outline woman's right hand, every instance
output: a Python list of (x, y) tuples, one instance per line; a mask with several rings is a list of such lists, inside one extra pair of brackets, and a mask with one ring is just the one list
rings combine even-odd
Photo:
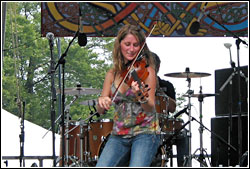
[(97, 111), (102, 114), (106, 111), (104, 110), (109, 110), (112, 102), (110, 97), (106, 96), (100, 96), (98, 99), (98, 107), (102, 109), (102, 111)]

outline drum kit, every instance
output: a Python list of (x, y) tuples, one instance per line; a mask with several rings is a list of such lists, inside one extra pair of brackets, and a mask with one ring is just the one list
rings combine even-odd
[[(62, 132), (62, 125), (60, 129), (61, 133), (60, 150), (60, 155), (57, 161), (60, 166), (77, 167), (91, 167), (95, 166), (101, 151), (104, 146), (104, 142), (112, 130), (113, 124), (112, 120), (108, 119), (104, 119), (93, 121), (93, 116), (100, 116), (97, 112), (95, 113), (91, 112), (89, 117), (83, 120), (80, 119), (76, 121), (70, 119), (69, 111), (70, 107), (76, 100), (79, 96), (84, 95), (89, 95), (100, 94), (101, 90), (97, 89), (79, 87), (74, 88), (69, 88), (65, 89), (65, 94), (75, 96), (73, 100), (65, 107), (66, 116), (66, 120), (64, 122), (65, 129), (64, 136), (64, 141), (65, 143), (63, 147), (62, 143), (63, 141)], [(96, 104), (96, 99), (92, 99), (94, 100), (89, 100), (80, 102), (80, 104), (94, 107)], [(64, 150), (65, 152), (64, 165), (62, 161), (63, 154), (62, 156)]]
[[(161, 128), (162, 138), (162, 142), (160, 147), (159, 147), (157, 155), (153, 162), (153, 166), (162, 167), (166, 167), (170, 157), (171, 158), (170, 165), (173, 166), (172, 158), (173, 156), (172, 150), (172, 146), (177, 138), (182, 135), (186, 135), (189, 139), (189, 148), (188, 146), (189, 153), (184, 162), (183, 166), (191, 166), (191, 160), (195, 157), (195, 153), (200, 149), (200, 155), (197, 160), (200, 162), (201, 166), (207, 166), (205, 159), (205, 153), (204, 155), (205, 150), (203, 147), (203, 130), (204, 126), (202, 120), (202, 102), (205, 97), (215, 96), (218, 94), (203, 94), (201, 86), (199, 94), (194, 94), (192, 90), (190, 90), (191, 82), (191, 78), (200, 78), (210, 76), (210, 74), (206, 73), (194, 72), (190, 72), (188, 67), (185, 71), (186, 72), (182, 72), (165, 74), (165, 76), (169, 77), (180, 78), (187, 78), (188, 84), (188, 89), (187, 93), (182, 96), (189, 98), (187, 108), (185, 108), (181, 111), (172, 116), (168, 115), (168, 97), (162, 92), (156, 93), (156, 110), (159, 115), (159, 123)], [(191, 122), (194, 118), (191, 115), (191, 97), (199, 98), (200, 106), (200, 117), (199, 122), (195, 119), (200, 125), (199, 131), (200, 133), (200, 147), (195, 151), (193, 155), (191, 153)], [(183, 120), (179, 118), (175, 118), (185, 112), (189, 115), (189, 121), (184, 124)], [(182, 130), (189, 124), (189, 129), (186, 133)], [(164, 91), (164, 89), (161, 90)]]
[[(102, 91), (97, 89), (87, 88), (78, 87), (76, 88), (69, 88), (65, 89), (65, 94), (70, 95), (74, 95), (75, 97), (65, 109), (66, 111), (66, 121), (64, 122), (65, 128), (64, 136), (65, 140), (64, 148), (65, 154), (65, 165), (62, 164), (62, 153), (63, 149), (62, 142), (62, 138), (60, 145), (60, 156), (56, 162), (61, 166), (84, 167), (91, 167), (95, 166), (108, 137), (112, 131), (113, 123), (112, 119), (103, 119), (95, 121), (92, 120), (92, 117), (100, 114), (96, 113), (89, 113), (91, 114), (87, 119), (75, 121), (69, 119), (69, 111), (68, 111), (70, 107), (80, 95), (85, 95), (98, 94)], [(184, 127), (189, 124), (189, 133), (191, 130), (191, 119), (190, 110), (191, 106), (190, 99), (192, 97), (198, 98), (200, 105), (200, 148), (196, 151), (200, 150), (201, 156), (204, 164), (204, 152), (202, 136), (203, 132), (202, 115), (202, 110), (201, 103), (205, 97), (215, 96), (215, 94), (203, 94), (201, 90), (199, 94), (194, 94), (190, 89), (190, 78), (199, 78), (211, 75), (207, 73), (201, 73), (189, 72), (189, 69), (187, 67), (186, 72), (165, 74), (165, 76), (179, 78), (186, 78), (189, 83), (189, 89), (186, 95), (182, 95), (189, 98), (188, 106), (186, 110), (189, 110), (189, 121), (185, 125), (182, 119), (170, 117), (168, 114), (168, 101), (167, 97), (164, 92), (156, 93), (156, 110), (159, 115), (159, 122), (161, 129), (162, 134), (163, 132), (162, 143), (154, 159), (151, 166), (163, 167), (167, 165), (168, 159), (173, 157), (170, 151), (172, 146), (171, 144), (175, 137), (179, 135)], [(80, 102), (80, 104), (87, 106), (91, 106), (95, 107), (97, 99)], [(190, 152), (191, 148), (191, 139), (189, 142), (189, 155), (186, 159), (186, 166), (191, 166), (190, 161), (193, 157)], [(188, 137), (192, 134), (186, 133)]]
[[(187, 115), (188, 113), (189, 118), (188, 122), (183, 125), (183, 120), (181, 124), (181, 125), (176, 126), (177, 130), (176, 132), (176, 129), (174, 135), (178, 135), (178, 132), (182, 129), (189, 123), (189, 127), (187, 135), (189, 139), (189, 154), (186, 158), (183, 165), (187, 167), (191, 167), (192, 165), (192, 158), (195, 158), (195, 154), (198, 150), (200, 151), (200, 155), (197, 159), (200, 164), (201, 167), (207, 166), (204, 152), (206, 152), (206, 151), (203, 147), (203, 131), (205, 127), (203, 124), (202, 119), (203, 115), (202, 114), (202, 105), (203, 99), (206, 97), (215, 96), (218, 94), (203, 94), (202, 91), (202, 86), (200, 86), (200, 90), (199, 94), (194, 94), (193, 90), (190, 90), (191, 82), (191, 78), (200, 78), (210, 76), (210, 74), (208, 73), (194, 72), (190, 72), (189, 68), (187, 67), (185, 71), (186, 72), (164, 74), (168, 77), (181, 78), (186, 78), (188, 83), (188, 90), (185, 95), (182, 96), (184, 97), (188, 97), (188, 104), (186, 109), (184, 110), (188, 110)], [(195, 119), (200, 125), (199, 131), (200, 133), (200, 148), (197, 149), (193, 154), (192, 156), (191, 151), (191, 121)], [(198, 98), (200, 111), (199, 121), (192, 117), (191, 114), (191, 97), (193, 97)], [(170, 119), (170, 124), (172, 124)], [(163, 130), (164, 128), (166, 126), (163, 126)]]

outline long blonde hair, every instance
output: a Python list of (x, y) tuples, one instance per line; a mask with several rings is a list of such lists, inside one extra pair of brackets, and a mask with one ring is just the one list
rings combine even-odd
[[(141, 47), (142, 47), (146, 39), (146, 37), (143, 31), (134, 25), (125, 24), (121, 29), (120, 29), (114, 43), (113, 54), (113, 70), (116, 72), (120, 73), (124, 70), (126, 69), (125, 61), (121, 51), (121, 47), (120, 44), (122, 40), (127, 36), (125, 35), (131, 34), (135, 36), (139, 42), (140, 46)], [(144, 48), (141, 53), (144, 55), (145, 55), (148, 65), (153, 67), (154, 69), (154, 62), (150, 52), (146, 43), (145, 42)]]

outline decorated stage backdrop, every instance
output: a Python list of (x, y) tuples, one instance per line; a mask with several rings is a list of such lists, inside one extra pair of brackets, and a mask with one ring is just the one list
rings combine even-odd
[[(151, 36), (158, 37), (190, 37), (194, 36), (207, 37), (215, 37), (234, 36), (228, 33), (225, 29), (213, 20), (214, 19), (238, 36), (248, 37), (248, 2), (208, 2), (206, 5), (206, 2), (42, 2), (42, 31), (41, 29), (42, 36), (46, 36), (46, 33), (53, 32), (56, 37), (60, 37), (73, 36), (75, 32), (79, 29), (79, 25), (82, 25), (82, 31), (89, 37), (115, 37), (120, 27), (126, 24), (132, 24), (140, 26), (148, 35), (153, 25), (157, 24)], [(190, 32), (190, 28), (193, 22), (197, 21), (200, 15), (200, 27), (197, 33), (193, 34)]]

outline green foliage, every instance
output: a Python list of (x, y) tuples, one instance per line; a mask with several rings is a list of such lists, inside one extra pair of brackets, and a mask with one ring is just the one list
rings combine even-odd
[[(40, 3), (32, 2), (21, 3), (16, 2), (7, 4), (6, 31), (5, 36), (2, 77), (2, 108), (18, 116), (23, 111), (18, 101), (25, 102), (25, 119), (35, 123), (48, 129), (51, 125), (51, 113), (53, 112), (51, 99), (52, 95), (51, 88), (51, 76), (48, 74), (51, 66), (51, 56), (48, 41), (46, 38), (41, 37), (40, 31), (41, 27), (41, 10)], [(65, 88), (70, 88), (74, 87), (78, 84), (85, 88), (89, 88), (102, 89), (102, 86), (106, 72), (111, 66), (111, 55), (113, 43), (113, 38), (88, 38), (88, 42), (87, 46), (80, 48), (77, 42), (73, 42), (65, 58)], [(72, 120), (85, 119), (89, 117), (91, 111), (88, 106), (79, 104), (82, 101), (96, 99), (99, 95), (82, 95), (70, 106), (70, 115)], [(57, 97), (54, 108), (55, 112), (57, 118), (62, 111), (60, 110), (62, 106), (60, 101), (59, 86), (59, 78), (62, 78), (62, 73), (59, 73), (59, 67), (54, 74), (55, 85)], [(65, 52), (72, 38), (60, 38), (61, 48), (61, 54)], [(57, 64), (59, 56), (57, 43), (53, 51), (54, 64)], [(73, 100), (73, 96), (65, 95), (65, 107)], [(108, 113), (108, 118), (112, 118), (112, 113)]]

